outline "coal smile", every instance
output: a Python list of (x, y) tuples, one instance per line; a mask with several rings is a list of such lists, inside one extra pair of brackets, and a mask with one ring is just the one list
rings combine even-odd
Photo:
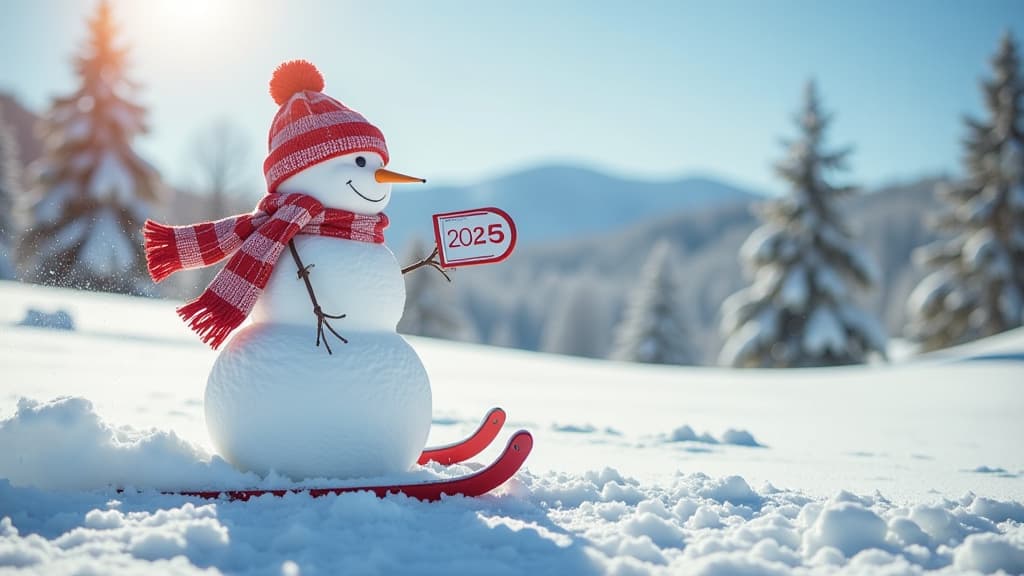
[(387, 194), (378, 199), (373, 199), (366, 196), (360, 193), (352, 184), (352, 180), (345, 182), (357, 195), (366, 200), (370, 202), (380, 202), (384, 200)]

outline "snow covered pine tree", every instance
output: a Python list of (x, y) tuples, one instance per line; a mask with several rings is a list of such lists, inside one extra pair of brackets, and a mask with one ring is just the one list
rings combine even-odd
[(876, 271), (866, 254), (855, 244), (834, 203), (854, 190), (850, 187), (837, 187), (826, 182), (827, 173), (843, 168), (848, 151), (824, 151), (823, 141), (829, 118), (821, 111), (814, 82), (806, 85), (804, 108), (796, 119), (801, 137), (788, 145), (788, 156), (776, 166), (777, 174), (790, 185), (791, 194), (762, 206), (758, 213), (764, 224), (753, 232), (740, 251), (747, 272), (753, 276), (753, 284), (733, 295), (723, 303), (722, 329), (725, 340), (719, 362), (738, 367), (806, 367), (864, 363), (872, 352), (885, 356), (886, 336), (879, 323), (854, 303), (849, 280), (866, 289), (876, 283)]
[(1024, 90), (1016, 48), (1012, 36), (1006, 34), (993, 60), (994, 78), (982, 84), (982, 88), (990, 117), (985, 121), (967, 119), (968, 135), (964, 143), (966, 150), (964, 162), (968, 177), (963, 183), (939, 188), (936, 192), (948, 207), (937, 219), (936, 227), (954, 237), (918, 249), (914, 258), (933, 271), (920, 282), (908, 299), (909, 318), (908, 335), (929, 351), (1001, 332), (1024, 324), (1024, 136), (1021, 125), (1021, 95)]
[(0, 280), (7, 279), (12, 279), (16, 277), (12, 255), (12, 249), (15, 239), (14, 211), (16, 202), (20, 195), (20, 169), (17, 146), (13, 131), (10, 126), (6, 124), (0, 108)]
[(641, 276), (630, 296), (625, 315), (618, 329), (612, 359), (639, 362), (669, 364), (694, 364), (694, 356), (691, 352), (684, 318), (679, 300), (680, 292), (675, 274), (673, 251), (671, 245), (663, 240), (656, 243), (649, 254), (641, 272)]
[(19, 254), (28, 281), (95, 290), (145, 294), (152, 290), (142, 250), (141, 226), (158, 194), (159, 179), (154, 169), (131, 150), (130, 139), (145, 131), (144, 109), (124, 98), (135, 86), (124, 74), (126, 50), (115, 45), (116, 29), (109, 3), (103, 0), (89, 23), (90, 37), (83, 54), (76, 58), (76, 69), (82, 86), (68, 97), (56, 99), (43, 123), (46, 147), (32, 192), (30, 229), (22, 239)]

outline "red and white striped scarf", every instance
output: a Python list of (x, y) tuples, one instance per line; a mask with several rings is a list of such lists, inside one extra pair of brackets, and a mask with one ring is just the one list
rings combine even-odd
[(269, 280), (275, 264), (291, 239), (298, 234), (318, 235), (379, 244), (384, 242), (383, 232), (389, 223), (386, 215), (359, 215), (348, 211), (325, 208), (319, 201), (309, 195), (273, 193), (263, 197), (255, 212), (187, 226), (166, 226), (147, 220), (143, 229), (148, 270), (154, 281), (159, 282), (177, 271), (208, 266), (230, 257), (226, 265), (198, 298), (178, 308), (177, 312), (202, 339), (214, 349), (219, 347), (250, 313)]

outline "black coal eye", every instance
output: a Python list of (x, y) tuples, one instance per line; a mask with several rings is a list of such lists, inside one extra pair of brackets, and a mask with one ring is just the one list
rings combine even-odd
[(366, 159), (364, 157), (360, 156), (355, 159), (357, 166), (361, 167), (365, 167), (366, 163)]

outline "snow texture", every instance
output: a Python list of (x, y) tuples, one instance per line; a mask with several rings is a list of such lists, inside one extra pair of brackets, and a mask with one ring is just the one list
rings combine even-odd
[[(198, 573), (208, 569), (241, 574), (265, 574), (268, 567), (287, 573), (462, 573), (486, 568), (493, 573), (652, 574), (786, 574), (800, 568), (809, 573), (830, 573), (837, 568), (859, 573), (941, 570), (1019, 573), (1024, 569), (1024, 526), (1006, 518), (1002, 508), (1016, 504), (969, 495), (928, 505), (900, 506), (879, 495), (859, 495), (843, 491), (824, 499), (770, 487), (755, 491), (739, 476), (716, 479), (699, 473), (678, 475), (663, 484), (643, 484), (610, 468), (578, 474), (522, 472), (499, 493), (476, 499), (453, 497), (431, 505), (396, 495), (381, 499), (365, 492), (311, 499), (306, 494), (258, 498), (246, 503), (192, 501), (147, 490), (126, 492), (46, 490), (0, 479), (0, 565), (41, 573), (69, 573), (81, 570)], [(126, 442), (107, 424), (94, 420), (82, 400), (65, 400), (44, 406), (22, 402), (17, 416), (0, 428), (3, 441), (48, 429), (44, 440), (64, 442), (69, 434), (83, 431), (63, 465), (39, 472), (41, 480), (58, 475), (131, 479), (141, 488), (176, 481), (180, 486), (235, 475), (223, 462), (203, 460), (172, 437), (156, 432)], [(38, 422), (39, 413), (55, 410), (68, 413)]]
[(833, 187), (824, 180), (823, 173), (842, 167), (845, 154), (822, 151), (822, 138), (828, 120), (821, 113), (813, 84), (808, 85), (804, 110), (798, 119), (802, 139), (789, 145), (788, 156), (776, 167), (779, 174), (792, 187), (790, 195), (766, 204), (759, 213), (764, 224), (749, 235), (739, 254), (754, 282), (726, 300), (722, 307), (721, 330), (725, 338), (719, 357), (720, 364), (738, 367), (800, 367), (863, 363), (873, 356), (886, 356), (886, 334), (879, 323), (856, 305), (849, 285), (869, 287), (878, 282), (879, 272), (864, 250), (854, 244), (835, 204), (849, 189)]

